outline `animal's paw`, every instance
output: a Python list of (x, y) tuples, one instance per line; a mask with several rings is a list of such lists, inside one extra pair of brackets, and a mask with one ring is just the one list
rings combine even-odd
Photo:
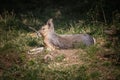
[(44, 47), (39, 47), (41, 48), (37, 48), (31, 49), (29, 52), (28, 50), (28, 54), (37, 54), (43, 51), (44, 49)]
[(55, 49), (56, 48), (51, 48), (47, 47), (46, 50), (50, 51), (54, 51)]

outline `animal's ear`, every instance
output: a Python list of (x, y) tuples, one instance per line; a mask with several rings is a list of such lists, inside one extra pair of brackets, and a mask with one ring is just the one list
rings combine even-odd
[(53, 19), (52, 18), (47, 21), (47, 26), (48, 24), (49, 28), (54, 28)]

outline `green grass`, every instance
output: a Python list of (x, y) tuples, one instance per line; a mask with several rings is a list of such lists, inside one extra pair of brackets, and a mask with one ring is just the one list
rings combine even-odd
[[(89, 58), (84, 64), (80, 65), (73, 65), (69, 67), (63, 67), (59, 69), (48, 68), (50, 63), (51, 65), (52, 61), (49, 63), (44, 62), (43, 57), (46, 53), (50, 54), (48, 53), (50, 52), (45, 52), (40, 55), (36, 55), (38, 56), (32, 55), (31, 56), (27, 54), (27, 51), (31, 49), (31, 48), (38, 47), (43, 44), (42, 39), (40, 38), (33, 37), (29, 35), (33, 32), (26, 27), (25, 28), (24, 23), (32, 26), (37, 29), (39, 29), (44, 22), (43, 21), (47, 20), (50, 16), (54, 17), (55, 15), (55, 11), (53, 10), (46, 10), (45, 14), (41, 16), (45, 16), (46, 17), (41, 17), (40, 15), (33, 16), (35, 15), (32, 13), (26, 14), (22, 14), (22, 21), (15, 13), (11, 12), (7, 12), (7, 11), (1, 14), (0, 21), (0, 80), (101, 80), (114, 79), (119, 80), (120, 72), (119, 73), (120, 65), (119, 67), (120, 64), (116, 65), (113, 64), (120, 61), (118, 56), (116, 61), (114, 63), (114, 59), (111, 57), (106, 59), (108, 60), (107, 62), (104, 58), (102, 59), (97, 56), (107, 54), (110, 52), (105, 51), (105, 49), (109, 49), (111, 54), (113, 50), (115, 51), (113, 47), (112, 49), (110, 44), (109, 47), (107, 47), (101, 46), (101, 45), (97, 43), (98, 44), (89, 47), (85, 47), (81, 45), (81, 48), (87, 53), (85, 57), (84, 55), (83, 58), (89, 56), (90, 60)], [(105, 33), (104, 32), (104, 28), (108, 28), (108, 25), (107, 27), (103, 24), (93, 24), (85, 22), (85, 20), (77, 21), (69, 21), (69, 18), (65, 17), (64, 18), (64, 14), (62, 18), (62, 15), (61, 18), (55, 19), (54, 24), (55, 22), (55, 29), (57, 33), (62, 34), (69, 34), (84, 33), (88, 33), (95, 37), (96, 39), (103, 38), (101, 39), (105, 39), (107, 38)], [(56, 57), (55, 62), (62, 62), (65, 57), (64, 55), (59, 55), (61, 56)], [(52, 12), (52, 11), (54, 12), (46, 16), (48, 12)], [(117, 55), (118, 55), (119, 47), (116, 50)], [(30, 61), (29, 59), (30, 56)]]
[(60, 62), (66, 57), (62, 54), (58, 56), (57, 56), (55, 60), (58, 62)]
[(95, 71), (91, 73), (90, 76), (91, 78), (95, 80), (96, 79), (98, 79), (101, 75), (101, 73), (97, 71)]
[(89, 57), (94, 58), (94, 56), (95, 56), (97, 51), (99, 50), (97, 46), (95, 45), (93, 45), (88, 47), (87, 46), (86, 51), (89, 56)]

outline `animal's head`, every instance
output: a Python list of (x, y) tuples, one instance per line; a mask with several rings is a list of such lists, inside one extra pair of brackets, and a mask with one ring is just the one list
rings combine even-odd
[(54, 32), (54, 28), (53, 19), (49, 19), (46, 24), (41, 27), (40, 31), (39, 31), (41, 35), (45, 37), (46, 36), (49, 34)]

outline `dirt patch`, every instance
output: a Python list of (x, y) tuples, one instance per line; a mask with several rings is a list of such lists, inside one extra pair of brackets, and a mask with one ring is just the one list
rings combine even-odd
[(41, 56), (41, 59), (44, 59), (44, 62), (48, 63), (48, 67), (53, 69), (54, 68), (67, 67), (67, 66), (78, 65), (79, 64), (80, 65), (84, 64), (87, 60), (90, 61), (87, 59), (89, 59), (86, 52), (84, 50), (80, 49), (69, 49), (65, 50), (58, 50), (47, 52), (48, 53), (44, 52), (36, 54), (30, 54), (28, 55), (29, 59), (30, 60), (34, 60), (32, 59), (36, 60), (34, 59), (39, 58), (39, 60)]

